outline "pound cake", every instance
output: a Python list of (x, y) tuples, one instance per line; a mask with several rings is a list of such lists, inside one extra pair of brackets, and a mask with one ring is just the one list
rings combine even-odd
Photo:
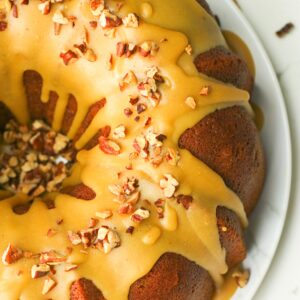
[(180, 300), (210, 300), (223, 288), (225, 274), (240, 265), (247, 253), (244, 237), (248, 217), (255, 207), (263, 187), (265, 168), (263, 151), (250, 102), (254, 79), (245, 61), (229, 49), (214, 15), (205, 0), (22, 0), (18, 1), (0, 0), (0, 126), (1, 138), (0, 171), (0, 250), (2, 257), (0, 268), (0, 298), (11, 300), (60, 299), (83, 300)]

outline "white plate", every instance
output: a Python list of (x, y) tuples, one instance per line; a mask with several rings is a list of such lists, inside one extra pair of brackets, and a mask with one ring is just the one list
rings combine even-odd
[(241, 36), (251, 50), (256, 66), (256, 83), (254, 93), (254, 101), (257, 102), (264, 113), (265, 119), (265, 125), (261, 132), (267, 161), (267, 177), (263, 193), (261, 199), (250, 220), (250, 226), (247, 233), (248, 256), (244, 263), (245, 267), (250, 269), (251, 273), (249, 284), (243, 289), (239, 289), (233, 298), (235, 300), (248, 300), (252, 299), (268, 270), (276, 250), (281, 235), (285, 220), (289, 200), (291, 177), (291, 147), (290, 132), (284, 102), (277, 78), (269, 59), (258, 38), (244, 17), (239, 10), (231, 0), (207, 0), (211, 6), (212, 10), (219, 16), (222, 24), (222, 28), (236, 33)]

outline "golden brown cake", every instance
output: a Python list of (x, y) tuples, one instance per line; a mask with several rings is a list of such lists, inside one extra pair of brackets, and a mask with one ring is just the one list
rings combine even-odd
[(84, 300), (194, 300), (210, 300), (222, 289), (225, 274), (240, 265), (247, 253), (244, 237), (248, 217), (255, 207), (263, 187), (265, 168), (263, 151), (249, 101), (254, 80), (245, 61), (229, 49), (212, 12), (205, 0), (122, 0), (54, 0), (13, 2), (0, 0), (0, 130), (2, 138), (0, 161), (0, 189), (1, 233), (0, 298), (11, 300), (59, 299)]

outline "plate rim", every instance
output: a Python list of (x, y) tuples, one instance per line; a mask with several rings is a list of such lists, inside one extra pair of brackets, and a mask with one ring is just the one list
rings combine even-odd
[[(258, 291), (264, 280), (267, 275), (276, 253), (280, 241), (282, 237), (283, 230), (286, 222), (288, 208), (290, 203), (291, 186), (292, 178), (292, 148), (291, 133), (288, 115), (284, 97), (282, 92), (281, 87), (272, 63), (262, 42), (252, 26), (240, 9), (232, 0), (224, 0), (221, 2), (225, 3), (236, 17), (235, 19), (243, 26), (249, 35), (249, 38), (254, 41), (256, 50), (264, 61), (268, 72), (271, 76), (271, 80), (273, 84), (274, 91), (279, 99), (278, 103), (282, 116), (282, 125), (287, 134), (286, 138), (287, 142), (285, 146), (288, 154), (285, 167), (287, 176), (285, 178), (283, 186), (284, 188), (282, 193), (284, 196), (284, 202), (281, 213), (282, 218), (281, 219), (277, 230), (278, 232), (275, 239), (273, 241), (272, 246), (269, 251), (270, 255), (270, 259), (266, 263), (263, 271), (259, 278), (248, 293), (249, 300), (253, 298)], [(206, 0), (210, 5), (212, 1), (219, 2), (219, 0)], [(233, 299), (238, 299), (235, 293)]]

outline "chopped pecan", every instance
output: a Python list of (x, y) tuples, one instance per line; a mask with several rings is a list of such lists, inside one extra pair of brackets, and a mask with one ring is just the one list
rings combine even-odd
[(101, 219), (108, 219), (113, 216), (113, 214), (111, 210), (104, 210), (102, 211), (96, 212), (96, 217), (100, 218)]
[(94, 228), (99, 222), (99, 220), (94, 218), (91, 218), (88, 223), (88, 228)]
[(4, 265), (8, 265), (12, 264), (16, 262), (23, 257), (23, 251), (20, 249), (11, 244), (10, 243), (4, 252), (2, 256), (2, 261)]
[(57, 284), (55, 280), (50, 277), (47, 277), (44, 282), (43, 288), (42, 290), (42, 294), (45, 295), (49, 293)]
[(195, 109), (196, 107), (196, 102), (194, 98), (192, 97), (187, 97), (185, 100), (185, 104), (191, 108), (191, 109)]
[(90, 8), (93, 15), (98, 17), (99, 16), (100, 16), (105, 7), (105, 5), (104, 0), (90, 0)]
[(178, 195), (176, 198), (178, 204), (182, 204), (185, 209), (187, 210), (189, 209), (191, 204), (193, 201), (193, 197), (189, 195), (184, 195), (180, 194), (182, 195)]
[(59, 264), (65, 261), (66, 261), (66, 257), (61, 255), (55, 251), (53, 250), (49, 250), (51, 251), (41, 253), (39, 260), (40, 264), (45, 264), (45, 263), (50, 265), (54, 265)]
[(0, 32), (3, 31), (5, 31), (6, 30), (8, 25), (6, 21), (0, 21)]
[(189, 44), (188, 44), (185, 49), (185, 50), (188, 55), (192, 55), (193, 50), (191, 45)]
[(200, 95), (202, 96), (206, 96), (210, 94), (211, 90), (211, 87), (209, 86), (203, 86), (200, 91)]
[(70, 241), (73, 245), (78, 245), (82, 243), (81, 238), (79, 234), (72, 231), (68, 231), (68, 237)]
[(150, 217), (150, 211), (144, 208), (140, 208), (136, 210), (131, 216), (131, 220), (136, 223), (139, 223), (146, 219)]
[(125, 108), (124, 110), (124, 114), (128, 117), (130, 117), (133, 113), (133, 111), (129, 108)]
[(101, 150), (102, 151), (107, 154), (112, 155), (118, 155), (121, 153), (121, 149), (119, 145), (116, 143), (103, 136), (100, 136), (99, 139), (99, 146)]
[(108, 9), (104, 9), (101, 13), (99, 20), (100, 26), (104, 29), (117, 27), (121, 25), (122, 24), (122, 20), (118, 17), (110, 12)]
[(66, 264), (64, 268), (64, 269), (65, 272), (69, 272), (74, 270), (78, 268), (78, 265), (74, 264)]
[(179, 184), (177, 180), (170, 174), (165, 174), (163, 179), (160, 180), (160, 186), (163, 190), (164, 194), (165, 197), (170, 198), (173, 196), (176, 190), (176, 188)]
[(129, 13), (128, 15), (122, 18), (123, 23), (125, 27), (129, 27), (136, 28), (139, 26), (139, 20), (137, 16), (133, 13)]
[(38, 9), (40, 10), (43, 15), (46, 15), (50, 13), (51, 7), (51, 2), (49, 0), (45, 0), (47, 1), (42, 2), (38, 5)]
[(60, 57), (62, 58), (65, 65), (68, 65), (73, 62), (77, 61), (78, 57), (76, 53), (71, 50), (68, 50), (68, 51), (60, 53)]
[(113, 132), (113, 138), (118, 139), (125, 138), (126, 134), (126, 129), (124, 125), (120, 125), (116, 127)]
[(37, 265), (33, 265), (31, 269), (31, 276), (34, 280), (35, 279), (45, 276), (49, 273), (50, 269), (50, 266), (46, 264), (39, 264)]
[(126, 233), (131, 234), (133, 234), (134, 230), (134, 227), (133, 226), (129, 226), (126, 230)]

